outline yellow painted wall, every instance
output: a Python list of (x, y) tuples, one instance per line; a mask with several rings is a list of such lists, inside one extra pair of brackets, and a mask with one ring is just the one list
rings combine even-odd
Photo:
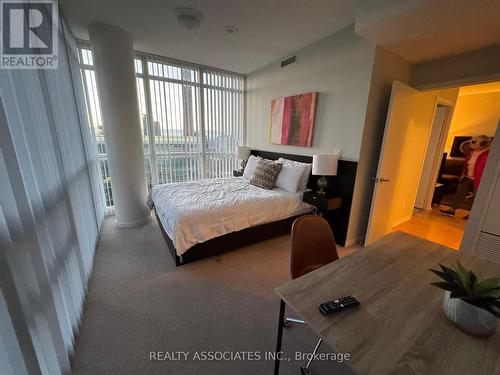
[(435, 106), (438, 98), (446, 99), (451, 102), (455, 102), (459, 91), (457, 87), (451, 89), (435, 90), (425, 91), (421, 93), (415, 109), (414, 117), (414, 121), (405, 139), (401, 141), (404, 146), (404, 150), (399, 167), (400, 171), (394, 181), (396, 186), (395, 195), (398, 205), (392, 209), (391, 215), (393, 227), (411, 218), (416, 200), (418, 199), (419, 185), (421, 178), (427, 178), (428, 171), (423, 169), (430, 134), (432, 126)]
[(484, 134), (490, 136), (494, 135), (500, 116), (500, 92), (494, 92), (492, 93), (487, 93), (459, 96), (457, 102), (449, 134), (446, 143), (445, 152), (449, 152), (452, 146), (454, 137), (461, 135), (468, 136)]

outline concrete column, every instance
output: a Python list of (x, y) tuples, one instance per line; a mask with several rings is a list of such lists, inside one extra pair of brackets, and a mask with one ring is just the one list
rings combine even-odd
[(115, 208), (115, 223), (121, 227), (129, 227), (143, 224), (150, 220), (151, 216), (146, 204), (147, 194), (142, 135), (138, 105), (138, 99), (134, 66), (132, 39), (128, 33), (116, 27), (104, 24), (94, 23), (89, 26), (89, 34), (94, 56), (94, 63), (96, 71), (98, 89), (103, 121), (104, 135), (112, 183), (113, 197)]

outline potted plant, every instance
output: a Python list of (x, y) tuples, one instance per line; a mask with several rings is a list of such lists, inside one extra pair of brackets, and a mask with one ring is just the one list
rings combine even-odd
[(441, 270), (429, 269), (445, 281), (435, 282), (430, 284), (445, 290), (442, 308), (446, 316), (459, 328), (467, 333), (479, 337), (487, 337), (491, 335), (495, 332), (498, 317), (500, 319), (500, 278), (490, 278), (480, 281), (474, 273), (470, 270), (465, 269), (461, 263), (457, 262), (456, 268), (449, 268), (440, 264)]

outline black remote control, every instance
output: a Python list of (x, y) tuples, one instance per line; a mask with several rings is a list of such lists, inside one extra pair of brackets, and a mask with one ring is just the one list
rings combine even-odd
[(336, 312), (341, 311), (348, 308), (356, 306), (360, 304), (354, 297), (350, 296), (346, 296), (341, 298), (326, 302), (321, 304), (319, 307), (320, 312), (324, 315), (327, 315)]

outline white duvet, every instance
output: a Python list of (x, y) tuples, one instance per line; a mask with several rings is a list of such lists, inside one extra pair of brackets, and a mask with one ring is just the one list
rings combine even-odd
[(232, 178), (209, 179), (190, 182), (164, 184), (152, 187), (151, 198), (164, 229), (173, 242), (179, 256), (195, 245), (219, 236), (253, 226), (282, 219), (312, 210), (310, 205), (302, 202), (302, 191), (292, 194), (281, 189), (266, 190), (252, 185), (242, 177)]

